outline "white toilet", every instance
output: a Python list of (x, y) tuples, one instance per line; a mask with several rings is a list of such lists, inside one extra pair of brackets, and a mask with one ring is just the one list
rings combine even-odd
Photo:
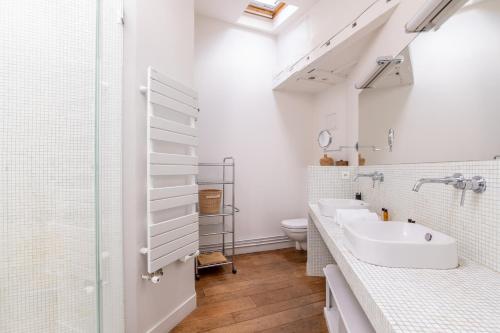
[(290, 219), (281, 221), (281, 227), (287, 237), (288, 237), (296, 242), (296, 250), (307, 250), (307, 226), (308, 222), (306, 218), (300, 218), (298, 219)]

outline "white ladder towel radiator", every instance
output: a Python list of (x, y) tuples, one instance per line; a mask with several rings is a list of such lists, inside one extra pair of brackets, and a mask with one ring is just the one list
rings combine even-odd
[(196, 127), (196, 120), (199, 112), (196, 92), (149, 67), (148, 72), (147, 87), (140, 87), (147, 99), (147, 247), (141, 249), (141, 253), (147, 255), (147, 274), (142, 277), (155, 283), (159, 281), (162, 273), (162, 268), (178, 260), (185, 262), (198, 255), (199, 246), (198, 227), (198, 214), (196, 208), (198, 201), (198, 187), (196, 183), (196, 176), (198, 172), (198, 158), (196, 154), (196, 148), (198, 144), (198, 131)]

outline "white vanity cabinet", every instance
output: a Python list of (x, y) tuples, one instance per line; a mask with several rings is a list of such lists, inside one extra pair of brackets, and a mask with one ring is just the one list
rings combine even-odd
[(324, 309), (324, 315), (330, 333), (370, 333), (375, 332), (368, 319), (355, 297), (337, 265), (328, 265), (323, 269), (326, 280), (326, 305)]

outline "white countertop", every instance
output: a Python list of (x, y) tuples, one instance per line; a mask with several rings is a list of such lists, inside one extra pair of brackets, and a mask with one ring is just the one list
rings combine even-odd
[(359, 261), (344, 247), (342, 229), (330, 218), (322, 217), (316, 204), (309, 206), (309, 213), (327, 246), (361, 305), (377, 332), (412, 332), (416, 333), (431, 332), (459, 332), (470, 333), (489, 332), (500, 333), (500, 274), (468, 260), (460, 259), (460, 265), (457, 269), (447, 270), (414, 269), (381, 267)]

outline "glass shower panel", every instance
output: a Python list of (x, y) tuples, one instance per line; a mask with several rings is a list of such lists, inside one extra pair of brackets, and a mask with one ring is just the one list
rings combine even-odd
[[(1, 0), (0, 6), (0, 333), (33, 332), (98, 332), (103, 325), (100, 303), (115, 307), (108, 321), (108, 332), (123, 332), (121, 266), (121, 189), (118, 177), (120, 173), (121, 51), (121, 25), (117, 29), (115, 12), (113, 30), (106, 34), (97, 28), (110, 26), (99, 13), (100, 9), (114, 10), (121, 1), (99, 0)], [(98, 41), (102, 50), (102, 59), (96, 58)], [(109, 167), (113, 173), (108, 180), (102, 181)], [(100, 290), (98, 273), (104, 281)], [(102, 100), (95, 94), (101, 92)]]
[(102, 281), (101, 296), (102, 300), (101, 313), (101, 325), (103, 333), (115, 333), (124, 332), (123, 303), (123, 261), (122, 250), (123, 246), (122, 231), (122, 175), (121, 170), (122, 158), (121, 149), (122, 135), (121, 131), (122, 117), (122, 63), (123, 25), (121, 24), (122, 0), (101, 0), (101, 23), (100, 27), (101, 53), (100, 69), (101, 85), (101, 105), (99, 115), (99, 137), (100, 167), (99, 171), (100, 193), (100, 227), (101, 275)]

